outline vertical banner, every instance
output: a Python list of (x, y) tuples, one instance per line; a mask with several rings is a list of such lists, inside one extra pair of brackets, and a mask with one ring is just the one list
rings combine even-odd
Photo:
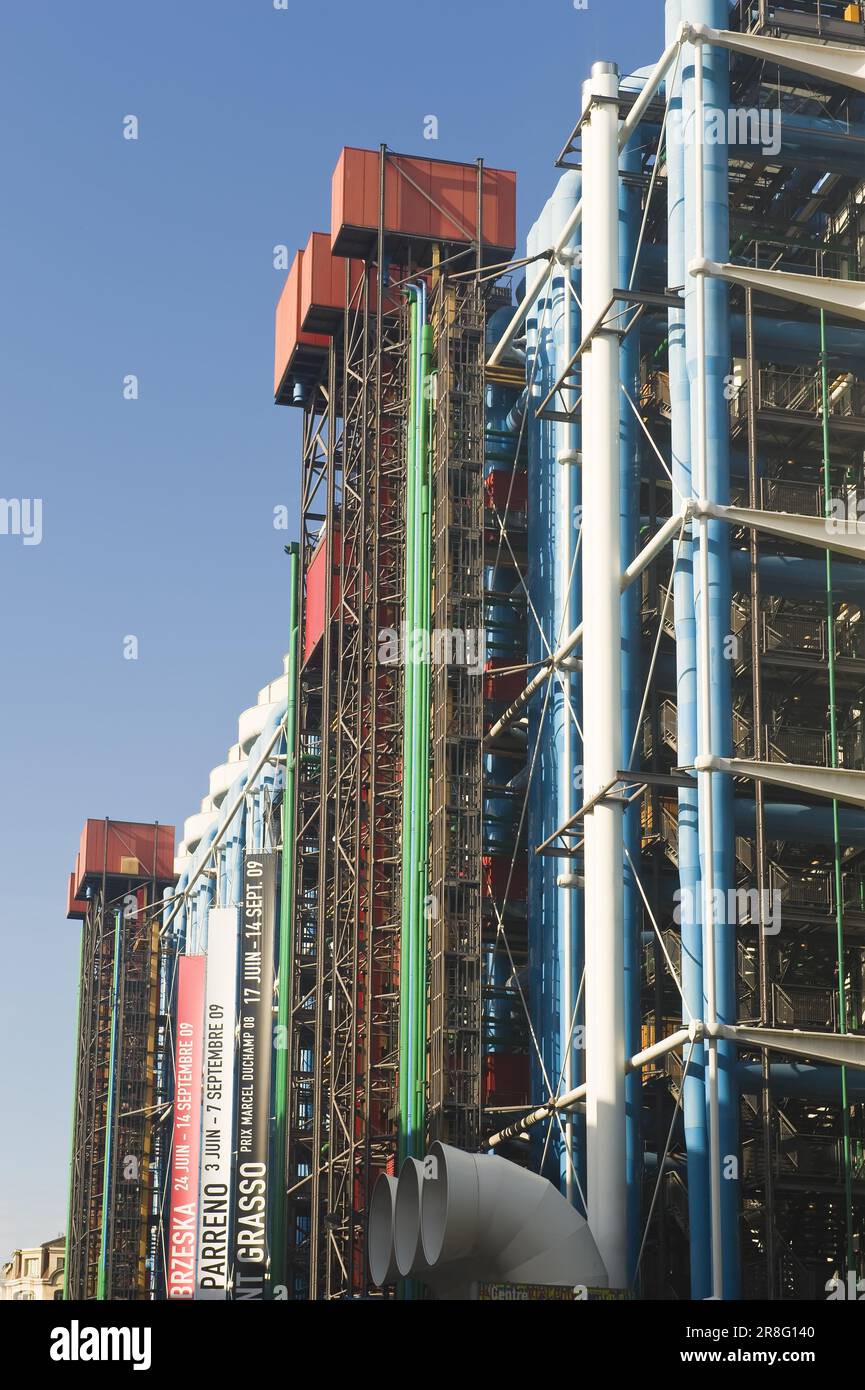
[(168, 1298), (192, 1298), (194, 1294), (198, 1210), (202, 1083), (202, 1042), (204, 1003), (205, 961), (204, 956), (180, 956), (178, 962), (178, 981), (175, 1049), (175, 1088), (172, 1144), (171, 1201), (166, 1281)]
[(273, 1039), (274, 949), (276, 893), (275, 854), (246, 854), (244, 861), (244, 876), (241, 933), (238, 1035), (236, 1149), (233, 1238), (233, 1298), (237, 1300), (264, 1300), (269, 1275), (268, 1240), (268, 1181), (271, 1105), (271, 1066)]
[(225, 1300), (228, 1292), (235, 1070), (235, 1030), (238, 972), (238, 940), (239, 908), (209, 908), (208, 919), (205, 996), (201, 1174), (198, 1238), (197, 1298), (204, 1300)]

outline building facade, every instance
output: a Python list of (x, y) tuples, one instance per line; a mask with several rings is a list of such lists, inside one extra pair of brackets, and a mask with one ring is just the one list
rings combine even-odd
[(18, 1248), (7, 1263), (3, 1265), (0, 1277), (0, 1301), (52, 1301), (62, 1299), (65, 1264), (65, 1236), (60, 1235), (38, 1246)]

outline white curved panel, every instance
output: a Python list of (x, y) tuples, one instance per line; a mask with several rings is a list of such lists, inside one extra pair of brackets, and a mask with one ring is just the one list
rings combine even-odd
[[(220, 807), (232, 785), (248, 766), (248, 758), (241, 756), (233, 760), (229, 760), (211, 770), (210, 777), (210, 796), (214, 806)], [(239, 745), (233, 745), (241, 752)]]
[(218, 822), (218, 813), (211, 809), (205, 812), (200, 812), (186, 819), (184, 823), (184, 839), (189, 852), (194, 853), (209, 828)]

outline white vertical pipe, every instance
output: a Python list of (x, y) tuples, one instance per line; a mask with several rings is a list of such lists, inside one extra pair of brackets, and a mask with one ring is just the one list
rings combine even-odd
[[(562, 1011), (565, 1045), (563, 1079), (565, 1092), (570, 1092), (574, 1087), (573, 1060), (573, 1017), (575, 1001), (573, 991), (573, 934), (574, 926), (573, 895), (567, 891), (563, 895), (564, 968)], [(564, 494), (563, 507), (566, 529), (560, 541), (566, 573), (562, 594), (562, 622), (554, 640), (557, 646), (560, 632), (570, 627), (569, 605), (573, 587), (571, 564), (574, 515), (573, 508), (573, 463), (567, 462), (558, 465), (562, 470), (560, 485)], [(569, 673), (563, 671), (560, 676), (568, 696), (563, 709), (565, 762), (563, 773), (565, 781), (564, 800), (565, 822), (573, 813), (573, 730), (572, 703), (573, 681)], [(564, 362), (568, 364), (574, 351), (573, 332), (572, 273), (569, 265), (564, 265)], [(569, 1203), (574, 1204), (575, 1196), (574, 1151), (574, 1118), (569, 1114), (565, 1124), (566, 1174), (566, 1195)], [(575, 451), (575, 429), (568, 423), (562, 431), (566, 454)], [(565, 411), (573, 410), (576, 400), (575, 393), (569, 390), (562, 393)], [(576, 873), (576, 866), (572, 859), (564, 864), (565, 873)]]
[[(588, 1221), (613, 1287), (627, 1288), (627, 1202), (625, 1156), (625, 1063), (622, 804), (599, 804), (585, 819), (587, 1126)], [(620, 350), (616, 331), (597, 331), (583, 358), (583, 543), (584, 798), (588, 800), (613, 781), (622, 765), (621, 680), (619, 429)], [(582, 133), (583, 201), (590, 213), (583, 227), (583, 336), (604, 312), (613, 296), (618, 268), (618, 72), (613, 64), (596, 63), (583, 90), (585, 120)]]
[[(706, 1001), (706, 1022), (710, 1030), (707, 1042), (707, 1074), (709, 1106), (710, 1186), (713, 1298), (723, 1298), (723, 1269), (721, 1227), (721, 1172), (717, 1037), (712, 1034), (717, 1017), (714, 917), (714, 831), (712, 770), (704, 770), (697, 773), (702, 782), (700, 790), (701, 829), (703, 838), (702, 871), (704, 938), (704, 990)], [(709, 545), (708, 518), (703, 514), (698, 519), (700, 598), (697, 614), (699, 660), (698, 665), (698, 752), (704, 757), (711, 755), (711, 644), (709, 614)], [(698, 422), (695, 494), (701, 502), (708, 497), (706, 281), (703, 275), (697, 277), (696, 298)], [(705, 256), (705, 132), (703, 43), (695, 45), (695, 237), (697, 258)]]

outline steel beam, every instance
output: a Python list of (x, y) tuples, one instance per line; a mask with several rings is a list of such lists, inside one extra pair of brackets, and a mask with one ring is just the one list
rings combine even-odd
[(708, 276), (736, 285), (765, 293), (860, 322), (865, 322), (865, 282), (774, 270), (767, 270), (723, 263), (701, 257), (693, 259), (689, 266), (689, 274), (694, 277)]
[(817, 44), (789, 38), (775, 38), (757, 34), (746, 34), (716, 29), (704, 24), (684, 23), (680, 31), (680, 39), (694, 44), (711, 43), (762, 61), (774, 62), (783, 67), (791, 68), (817, 78), (849, 87), (855, 91), (865, 92), (865, 55), (859, 50), (845, 46)]
[(723, 757), (707, 754), (695, 758), (695, 767), (698, 772), (715, 772), (750, 778), (759, 782), (772, 784), (839, 801), (856, 806), (865, 807), (865, 773), (844, 769)]
[(859, 560), (865, 560), (865, 522), (845, 519), (834, 519), (732, 506), (724, 506), (704, 501), (695, 504), (695, 514), (728, 522), (733, 525), (743, 525), (796, 542), (835, 552)]
[(717, 1029), (718, 1035), (734, 1042), (743, 1047), (766, 1048), (771, 1050), (824, 1061), (833, 1064), (865, 1069), (865, 1037), (853, 1034), (837, 1034), (718, 1024)]

